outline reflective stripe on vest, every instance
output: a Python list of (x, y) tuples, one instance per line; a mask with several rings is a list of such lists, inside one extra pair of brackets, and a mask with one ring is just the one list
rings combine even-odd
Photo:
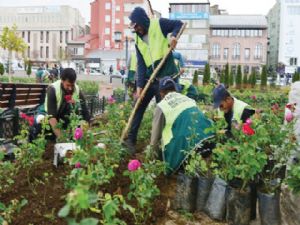
[[(59, 80), (51, 84), (52, 87), (54, 87), (56, 96), (57, 106), (57, 110), (58, 110), (62, 103), (62, 97), (61, 80)], [(75, 84), (75, 91), (73, 92), (72, 99), (73, 99), (77, 102), (79, 99), (79, 89), (78, 85)], [(46, 95), (44, 107), (45, 107), (45, 111), (48, 112), (48, 99), (47, 95)]]
[(168, 39), (163, 35), (159, 22), (159, 19), (151, 19), (150, 21), (150, 25), (148, 31), (148, 44), (141, 39), (137, 34), (136, 37), (136, 43), (139, 50), (141, 54), (142, 55), (147, 68), (154, 64), (154, 62), (160, 60), (165, 56), (168, 51), (168, 47), (169, 43)]
[(132, 71), (136, 71), (137, 67), (137, 58), (135, 52), (132, 52), (130, 58), (130, 66), (129, 70)]
[[(249, 108), (251, 107), (246, 103), (235, 98), (232, 99), (234, 99), (233, 110), (233, 115), (232, 119), (237, 121), (238, 123), (242, 123), (241, 117), (242, 117), (243, 112), (246, 107)], [(219, 115), (223, 117), (224, 117), (224, 112), (223, 112), (219, 110)]]
[(167, 144), (169, 144), (173, 136), (172, 129), (174, 123), (178, 117), (184, 110), (197, 106), (194, 100), (191, 99), (181, 94), (174, 92), (169, 92), (164, 98), (158, 105), (158, 106), (162, 111), (165, 117), (166, 123), (162, 133), (162, 141), (163, 151)]

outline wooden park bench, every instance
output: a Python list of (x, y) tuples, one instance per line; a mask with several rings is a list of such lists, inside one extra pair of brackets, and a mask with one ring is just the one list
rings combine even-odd
[(39, 105), (43, 104), (46, 96), (47, 84), (35, 84), (13, 83), (0, 83), (0, 138), (11, 139), (18, 134), (19, 124), (19, 112), (22, 111), (26, 113), (30, 110), (32, 114), (36, 110)]

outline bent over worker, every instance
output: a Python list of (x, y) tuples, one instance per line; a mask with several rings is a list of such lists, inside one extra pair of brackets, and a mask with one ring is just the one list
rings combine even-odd
[(208, 142), (209, 138), (213, 137), (213, 133), (205, 131), (212, 126), (212, 121), (206, 118), (197, 106), (196, 102), (186, 96), (176, 92), (176, 85), (171, 77), (166, 77), (160, 80), (159, 86), (160, 94), (162, 98), (161, 102), (156, 107), (153, 120), (151, 136), (151, 142), (152, 150), (158, 154), (167, 164), (167, 174), (177, 171), (192, 150), (203, 152), (212, 146)]
[[(163, 58), (168, 52), (169, 46), (175, 47), (177, 43), (176, 37), (183, 24), (181, 21), (164, 19), (165, 18), (157, 19), (149, 19), (144, 9), (140, 7), (136, 7), (129, 17), (131, 21), (130, 27), (136, 32), (135, 42), (137, 55), (137, 98), (139, 98), (152, 73), (159, 64)], [(128, 152), (131, 154), (135, 153), (135, 147), (139, 128), (145, 111), (149, 103), (154, 96), (156, 98), (156, 102), (160, 102), (159, 90), (158, 92), (159, 79), (166, 76), (173, 76), (177, 74), (178, 70), (174, 62), (174, 58), (171, 52), (167, 58), (163, 66), (157, 74), (157, 78), (150, 86), (140, 104), (133, 119), (128, 135), (128, 137), (123, 144), (128, 148)], [(170, 43), (167, 37), (170, 32), (171, 34), (171, 38)]]
[[(81, 112), (83, 120), (89, 122), (90, 118), (90, 115), (86, 105), (85, 99), (83, 94), (79, 87), (76, 83), (76, 72), (71, 68), (67, 68), (62, 71), (61, 79), (53, 83), (48, 87), (44, 104), (40, 107), (40, 113), (37, 117), (33, 132), (30, 133), (31, 140), (35, 138), (41, 130), (41, 126), (40, 121), (46, 114), (49, 118), (49, 123), (51, 127), (52, 131), (52, 139), (59, 138), (62, 136), (62, 130), (57, 127), (59, 121), (63, 121), (63, 129), (67, 128), (70, 121), (68, 120), (73, 108), (74, 109), (78, 108), (75, 106), (81, 107)], [(77, 109), (75, 113), (80, 113)]]

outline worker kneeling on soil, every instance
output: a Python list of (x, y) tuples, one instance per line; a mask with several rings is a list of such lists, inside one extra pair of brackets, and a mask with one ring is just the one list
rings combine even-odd
[(60, 138), (62, 135), (62, 131), (57, 126), (59, 121), (63, 121), (63, 129), (66, 129), (69, 123), (69, 117), (73, 109), (77, 113), (79, 113), (79, 107), (81, 107), (81, 111), (82, 117), (85, 121), (89, 122), (90, 118), (89, 112), (87, 108), (84, 96), (79, 87), (76, 83), (76, 72), (71, 68), (67, 68), (63, 70), (61, 75), (61, 79), (53, 83), (48, 87), (45, 102), (40, 108), (40, 112), (35, 120), (35, 124), (30, 132), (30, 141), (36, 138), (41, 131), (41, 122), (46, 115), (49, 117), (49, 123), (51, 127), (52, 131), (52, 136), (51, 134), (50, 139)]
[[(150, 144), (152, 148), (167, 164), (167, 175), (176, 172), (180, 167), (191, 151), (195, 150), (203, 152), (212, 146), (208, 141), (214, 134), (205, 131), (212, 126), (212, 121), (206, 118), (197, 106), (195, 101), (182, 94), (176, 92), (176, 84), (171, 77), (166, 77), (161, 79), (159, 85), (160, 94), (162, 99), (158, 104), (155, 110), (152, 126), (151, 140)], [(160, 155), (160, 145), (162, 150)]]
[(227, 124), (226, 133), (229, 136), (231, 136), (231, 131), (232, 125), (239, 125), (246, 122), (246, 120), (255, 114), (255, 110), (250, 106), (246, 103), (242, 101), (237, 99), (234, 97), (228, 92), (223, 84), (219, 84), (213, 91), (213, 96), (214, 108), (219, 110), (218, 112), (219, 116), (224, 118)]

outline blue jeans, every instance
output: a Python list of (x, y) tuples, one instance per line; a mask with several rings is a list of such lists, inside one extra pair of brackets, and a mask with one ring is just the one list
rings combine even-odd
[(128, 139), (135, 144), (137, 140), (137, 136), (139, 128), (143, 118), (143, 116), (149, 104), (153, 97), (157, 98), (156, 99), (157, 104), (161, 99), (159, 92), (159, 83), (156, 79), (150, 86), (145, 95), (139, 106), (133, 119), (131, 127), (128, 135)]

